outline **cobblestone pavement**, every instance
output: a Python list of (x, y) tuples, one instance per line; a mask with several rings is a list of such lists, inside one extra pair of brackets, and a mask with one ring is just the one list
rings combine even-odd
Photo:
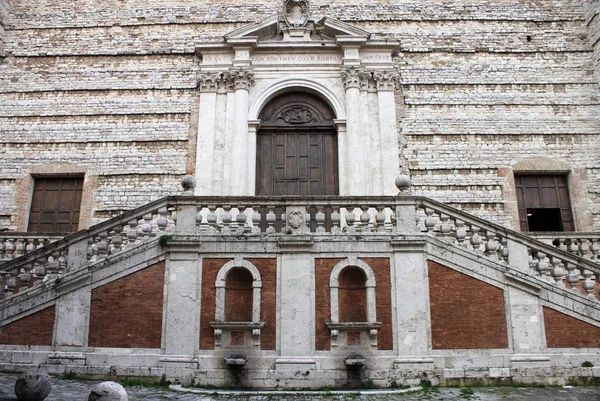
[[(600, 401), (600, 387), (590, 387), (568, 388), (557, 387), (551, 388), (523, 388), (513, 387), (491, 388), (446, 388), (434, 389), (427, 392), (420, 391), (409, 394), (374, 394), (366, 391), (361, 394), (351, 394), (333, 395), (329, 394), (293, 395), (279, 395), (275, 393), (267, 395), (231, 394), (200, 394), (180, 393), (161, 389), (137, 387), (127, 387), (129, 401), (153, 400), (198, 401), (235, 401), (239, 400), (248, 401), (319, 401), (323, 400), (342, 401), (354, 400), (359, 401), (407, 401), (426, 400), (457, 401), (462, 400), (485, 401)], [(64, 380), (53, 377), (53, 389), (46, 401), (86, 401), (95, 381)], [(14, 396), (14, 384), (18, 376), (10, 374), (0, 374), (0, 396)]]

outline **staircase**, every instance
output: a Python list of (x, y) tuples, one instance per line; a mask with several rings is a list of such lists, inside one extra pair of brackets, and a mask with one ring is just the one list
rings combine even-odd
[[(299, 198), (170, 196), (63, 238), (33, 236), (20, 233), (3, 233), (0, 242), (0, 273), (5, 293), (1, 302), (0, 369), (17, 370), (38, 363), (55, 373), (71, 372), (99, 376), (165, 376), (187, 383), (223, 385), (234, 379), (232, 370), (223, 365), (223, 358), (239, 352), (249, 359), (245, 385), (256, 387), (316, 387), (342, 384), (347, 370), (340, 361), (352, 351), (366, 355), (365, 376), (386, 387), (393, 381), (416, 384), (426, 375), (441, 384), (503, 380), (557, 384), (600, 377), (598, 350), (600, 346), (600, 240), (599, 233), (581, 233), (536, 239), (497, 225), (424, 197), (406, 195), (394, 197), (337, 197)], [(320, 309), (329, 318), (338, 299), (321, 301), (318, 266), (321, 261), (348, 259), (348, 265), (388, 260), (390, 284), (379, 276), (376, 289), (378, 306), (388, 298), (379, 295), (384, 283), (391, 291), (388, 328), (383, 324), (320, 324)], [(161, 307), (158, 337), (143, 346), (106, 346), (110, 343), (96, 338), (115, 334), (96, 329), (101, 291), (157, 267), (159, 283), (146, 298)], [(278, 264), (272, 298), (267, 297), (266, 270), (260, 267), (262, 295), (253, 308), (273, 308), (273, 323), (253, 322), (251, 326), (208, 323), (204, 316), (219, 317), (219, 284), (207, 283), (210, 262), (227, 259), (240, 266), (271, 258)], [(471, 332), (444, 320), (443, 309), (464, 301), (466, 307), (475, 307), (482, 330), (494, 327), (484, 303), (497, 296), (502, 310), (494, 315), (507, 341), (493, 339), (494, 333), (484, 336), (472, 347), (461, 336), (477, 338), (477, 329)], [(286, 296), (299, 289), (314, 294), (306, 308)], [(22, 329), (35, 324), (50, 326), (43, 340)], [(308, 346), (289, 339), (302, 333), (316, 341)], [(320, 370), (319, 379), (298, 373)], [(478, 305), (468, 303), (487, 292)], [(388, 312), (377, 309), (378, 320)], [(287, 308), (292, 308), (294, 318), (288, 319)], [(267, 298), (273, 300), (279, 306), (269, 306)], [(272, 348), (267, 337), (274, 335)], [(214, 305), (207, 312), (202, 305)]]

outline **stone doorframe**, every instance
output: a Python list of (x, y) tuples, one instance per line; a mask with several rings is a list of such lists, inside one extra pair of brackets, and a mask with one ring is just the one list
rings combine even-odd
[(285, 30), (284, 21), (276, 15), (257, 23), (248, 25), (225, 35), (222, 42), (199, 44), (195, 50), (201, 58), (198, 80), (199, 96), (199, 115), (195, 170), (197, 183), (195, 195), (255, 195), (256, 133), (260, 126), (259, 114), (262, 108), (274, 97), (289, 91), (306, 91), (317, 95), (327, 102), (336, 114), (335, 124), (338, 135), (339, 195), (393, 195), (396, 191), (394, 181), (399, 171), (399, 158), (396, 104), (396, 90), (399, 86), (399, 77), (392, 60), (393, 52), (399, 47), (399, 42), (370, 39), (371, 34), (343, 22), (326, 18), (316, 21), (309, 19), (304, 28), (305, 34), (299, 36), (279, 35)]

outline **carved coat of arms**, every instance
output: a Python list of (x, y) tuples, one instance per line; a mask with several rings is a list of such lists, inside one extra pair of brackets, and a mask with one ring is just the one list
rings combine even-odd
[(308, 22), (309, 12), (309, 5), (307, 0), (285, 0), (284, 5), (284, 11), (283, 13), (285, 22), (291, 27), (299, 27), (304, 26)]

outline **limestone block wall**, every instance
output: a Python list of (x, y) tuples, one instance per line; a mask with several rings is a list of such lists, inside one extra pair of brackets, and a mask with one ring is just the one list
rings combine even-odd
[[(498, 223), (517, 228), (516, 215), (505, 206), (515, 200), (510, 190), (513, 165), (532, 158), (562, 161), (570, 171), (587, 177), (576, 185), (587, 200), (576, 208), (577, 230), (600, 230), (600, 157), (599, 90), (598, 1), (553, 0), (542, 2), (468, 0), (459, 2), (417, 1), (390, 2), (312, 0), (312, 17), (326, 16), (347, 22), (381, 37), (399, 40), (402, 46), (395, 60), (401, 75), (403, 99), (398, 105), (400, 166), (412, 174), (416, 194), (430, 196)], [(179, 178), (194, 167), (197, 110), (195, 86), (199, 60), (194, 53), (195, 43), (216, 41), (229, 31), (279, 12), (280, 2), (258, 0), (246, 5), (220, 0), (195, 4), (181, 0), (106, 2), (83, 0), (67, 3), (54, 0), (0, 0), (0, 14), (0, 66), (0, 227), (21, 230), (27, 210), (18, 182), (34, 168), (61, 160), (85, 168), (87, 175), (98, 177), (93, 188), (90, 224), (177, 190)]]

